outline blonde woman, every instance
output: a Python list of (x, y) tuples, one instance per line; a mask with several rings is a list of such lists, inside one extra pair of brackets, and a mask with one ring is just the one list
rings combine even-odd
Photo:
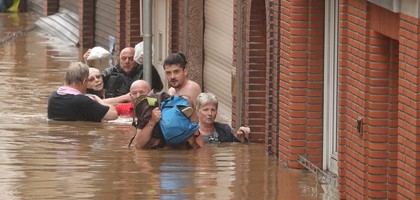
[(211, 93), (205, 92), (198, 95), (195, 105), (196, 107), (196, 111), (199, 121), (199, 131), (205, 142), (206, 143), (212, 143), (235, 142), (243, 142), (241, 143), (249, 142), (249, 135), (250, 131), (249, 127), (241, 127), (235, 132), (231, 126), (227, 124), (216, 122), (215, 121), (217, 114), (218, 104), (218, 100), (216, 96)]

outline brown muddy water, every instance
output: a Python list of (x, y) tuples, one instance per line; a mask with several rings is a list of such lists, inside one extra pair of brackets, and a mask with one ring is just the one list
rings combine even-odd
[[(12, 200), (17, 199), (333, 199), (333, 195), (324, 191), (324, 186), (317, 182), (315, 175), (304, 170), (287, 169), (272, 156), (267, 155), (265, 144), (229, 144), (211, 145), (198, 150), (150, 150), (142, 151), (126, 147), (134, 129), (129, 125), (130, 119), (122, 119), (112, 122), (95, 123), (91, 122), (66, 122), (50, 121), (46, 119), (47, 97), (62, 84), (65, 70), (70, 61), (76, 61), (79, 56), (78, 49), (35, 29), (25, 34), (21, 34), (0, 45), (0, 187), (0, 199)], [(21, 15), (20, 21), (14, 24), (3, 20), (11, 20), (4, 14), (0, 14), (3, 37), (7, 30), (22, 30), (21, 24), (34, 18)]]

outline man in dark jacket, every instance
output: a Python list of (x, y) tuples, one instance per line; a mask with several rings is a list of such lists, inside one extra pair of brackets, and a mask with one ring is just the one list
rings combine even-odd
[[(135, 49), (131, 47), (125, 47), (120, 53), (119, 59), (119, 63), (112, 67), (105, 69), (102, 73), (104, 83), (105, 95), (106, 98), (115, 97), (123, 95), (128, 93), (131, 85), (135, 80), (143, 79), (143, 65), (137, 64), (134, 60)], [(152, 83), (151, 88), (159, 91), (163, 89), (163, 85), (160, 77), (158, 72), (154, 66), (152, 66)]]
[[(112, 67), (107, 68), (102, 72), (103, 82), (104, 82), (105, 98), (117, 97), (128, 93), (131, 85), (134, 81), (142, 79), (143, 81), (143, 65), (135, 62), (134, 59), (135, 49), (131, 47), (126, 47), (120, 52), (119, 59), (119, 63)], [(158, 72), (154, 66), (152, 66), (152, 81), (151, 88), (159, 91), (163, 89), (163, 84), (160, 77)], [(88, 58), (91, 52), (90, 48), (83, 56), (85, 60)]]

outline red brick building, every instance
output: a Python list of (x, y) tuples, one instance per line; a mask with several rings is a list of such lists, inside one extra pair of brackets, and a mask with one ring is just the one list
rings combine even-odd
[[(341, 199), (420, 199), (420, 79), (419, 46), (420, 0), (306, 0), (206, 0), (170, 0), (154, 7), (164, 18), (165, 29), (153, 36), (163, 41), (163, 56), (170, 52), (183, 51), (187, 55), (192, 79), (200, 83), (205, 91), (215, 92), (221, 99), (223, 120), (231, 121), (234, 126), (238, 124), (251, 126), (252, 131), (251, 139), (255, 142), (266, 142), (268, 151), (279, 158), (292, 168), (303, 168), (302, 162), (338, 176), (338, 188)], [(113, 2), (114, 11), (107, 10), (113, 17), (115, 25), (114, 33), (118, 50), (125, 46), (132, 46), (142, 40), (140, 28), (139, 1), (97, 1), (96, 5), (81, 0), (76, 2), (79, 19), (79, 43), (81, 50), (100, 43), (98, 32), (98, 2)], [(48, 0), (44, 5), (45, 15), (59, 11), (59, 1)]]

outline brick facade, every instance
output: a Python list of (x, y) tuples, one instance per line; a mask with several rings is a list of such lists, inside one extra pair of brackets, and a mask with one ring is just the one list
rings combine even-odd
[(404, 198), (413, 199), (420, 197), (420, 163), (419, 159), (420, 151), (420, 137), (419, 132), (420, 120), (420, 103), (419, 99), (420, 77), (420, 44), (420, 19), (401, 14), (399, 25), (399, 47), (400, 51), (398, 57), (399, 61), (398, 80), (398, 119), (397, 123), (398, 139), (397, 165), (393, 167), (397, 167), (397, 189), (398, 193), (397, 198), (400, 199)]
[[(339, 81), (340, 85), (339, 142), (339, 187), (341, 198), (346, 199), (415, 199), (419, 197), (419, 168), (418, 161), (419, 145), (414, 143), (418, 140), (417, 122), (420, 115), (414, 110), (418, 109), (419, 103), (416, 93), (419, 87), (419, 77), (414, 75), (419, 73), (419, 20), (402, 14), (396, 14), (362, 0), (356, 1), (342, 1), (341, 9), (340, 38), (340, 74)], [(363, 124), (361, 134), (356, 130), (354, 122), (358, 119), (362, 119)]]
[(124, 46), (126, 47), (128, 46), (133, 47), (138, 43), (144, 40), (141, 36), (140, 23), (140, 1), (136, 0), (128, 0), (126, 1), (125, 2), (125, 9), (123, 10), (125, 13), (125, 30), (121, 30), (125, 35), (125, 42), (121, 41), (119, 41), (126, 45)]
[[(270, 12), (272, 21), (268, 22), (269, 26), (271, 39), (269, 38), (271, 45), (270, 60), (268, 85), (273, 85), (269, 88), (270, 98), (275, 102), (268, 102), (269, 107), (277, 108), (278, 112), (274, 113), (270, 108), (268, 111), (270, 117), (266, 119), (271, 124), (278, 120), (278, 127), (271, 125), (277, 132), (277, 151), (279, 158), (286, 162), (289, 167), (299, 168), (303, 167), (297, 161), (299, 155), (303, 156), (316, 165), (320, 166), (322, 162), (322, 134), (323, 70), (323, 38), (324, 26), (323, 22), (324, 12), (324, 2), (315, 0), (313, 1), (273, 1)], [(272, 130), (268, 129), (267, 132)]]
[[(88, 49), (93, 47), (95, 43), (95, 31), (94, 27), (95, 19), (95, 6), (94, 1), (89, 1), (79, 0), (79, 13), (84, 13), (79, 16), (79, 51), (82, 52), (86, 52), (87, 50)], [(82, 58), (83, 54), (81, 52), (80, 56), (80, 60), (84, 59)]]
[(117, 0), (117, 17), (116, 21), (117, 27), (116, 40), (116, 51), (119, 52), (126, 46), (125, 40), (126, 42), (126, 25), (125, 21), (126, 17), (126, 0)]

